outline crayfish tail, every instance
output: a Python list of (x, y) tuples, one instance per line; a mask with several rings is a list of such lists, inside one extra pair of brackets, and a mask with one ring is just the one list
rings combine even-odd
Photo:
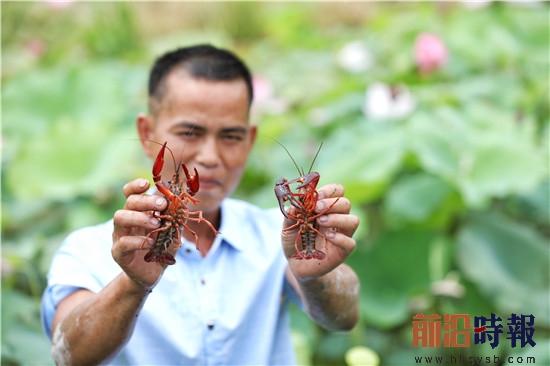
[(156, 261), (157, 256), (151, 251), (150, 251), (144, 256), (144, 260), (147, 262), (152, 262)]
[(312, 255), (312, 257), (319, 260), (323, 260), (325, 258), (326, 254), (323, 252), (319, 250), (315, 250)]
[(290, 257), (293, 259), (301, 260), (303, 259), (307, 260), (312, 259), (323, 260), (326, 256), (326, 255), (323, 251), (317, 250), (311, 251), (304, 250), (297, 252)]
[(167, 265), (174, 265), (176, 262), (175, 257), (168, 253), (164, 253), (161, 257), (160, 259), (160, 263)]
[(147, 262), (155, 262), (166, 265), (172, 265), (176, 263), (175, 257), (168, 253), (165, 253), (157, 254), (153, 251), (150, 251), (145, 255), (144, 260)]

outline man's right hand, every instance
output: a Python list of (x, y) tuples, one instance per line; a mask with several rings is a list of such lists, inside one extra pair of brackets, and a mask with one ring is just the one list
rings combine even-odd
[(149, 187), (149, 182), (141, 177), (128, 183), (122, 188), (127, 201), (122, 209), (117, 211), (114, 215), (114, 223), (112, 256), (129, 278), (138, 285), (148, 290), (155, 286), (166, 267), (156, 262), (145, 262), (144, 257), (146, 253), (152, 246), (156, 237), (148, 238), (147, 234), (159, 227), (159, 220), (153, 216), (153, 212), (165, 210), (167, 203), (162, 196), (145, 194)]

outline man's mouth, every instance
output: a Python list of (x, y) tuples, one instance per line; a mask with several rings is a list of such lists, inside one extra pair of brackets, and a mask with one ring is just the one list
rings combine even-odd
[(209, 189), (222, 186), (222, 184), (220, 180), (214, 178), (204, 177), (200, 177), (199, 181), (200, 183), (200, 188)]

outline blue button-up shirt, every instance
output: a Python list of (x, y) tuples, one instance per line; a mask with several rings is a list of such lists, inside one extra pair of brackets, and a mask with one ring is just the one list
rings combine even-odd
[[(297, 295), (285, 279), (286, 260), (283, 255), (280, 240), (282, 217), (278, 210), (263, 210), (242, 201), (227, 199), (222, 202), (220, 231), (206, 257), (202, 257), (193, 244), (185, 241), (176, 256), (177, 264), (167, 267), (162, 278), (149, 296), (139, 314), (132, 336), (124, 348), (111, 360), (111, 364), (213, 365), (273, 365), (294, 364), (295, 360), (291, 342), (287, 307), (288, 299), (298, 299)], [(62, 299), (81, 287), (97, 293), (122, 271), (111, 256), (113, 223), (110, 221), (104, 224), (79, 230), (71, 234), (54, 256), (42, 302), (42, 320), (45, 331), (51, 338), (51, 323), (57, 306)]]

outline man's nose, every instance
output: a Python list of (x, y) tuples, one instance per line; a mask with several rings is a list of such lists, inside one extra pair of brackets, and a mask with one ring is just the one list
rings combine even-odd
[(196, 162), (200, 165), (206, 168), (213, 168), (217, 167), (220, 162), (220, 158), (219, 156), (218, 149), (215, 138), (211, 137), (208, 137), (200, 147), (196, 156)]

